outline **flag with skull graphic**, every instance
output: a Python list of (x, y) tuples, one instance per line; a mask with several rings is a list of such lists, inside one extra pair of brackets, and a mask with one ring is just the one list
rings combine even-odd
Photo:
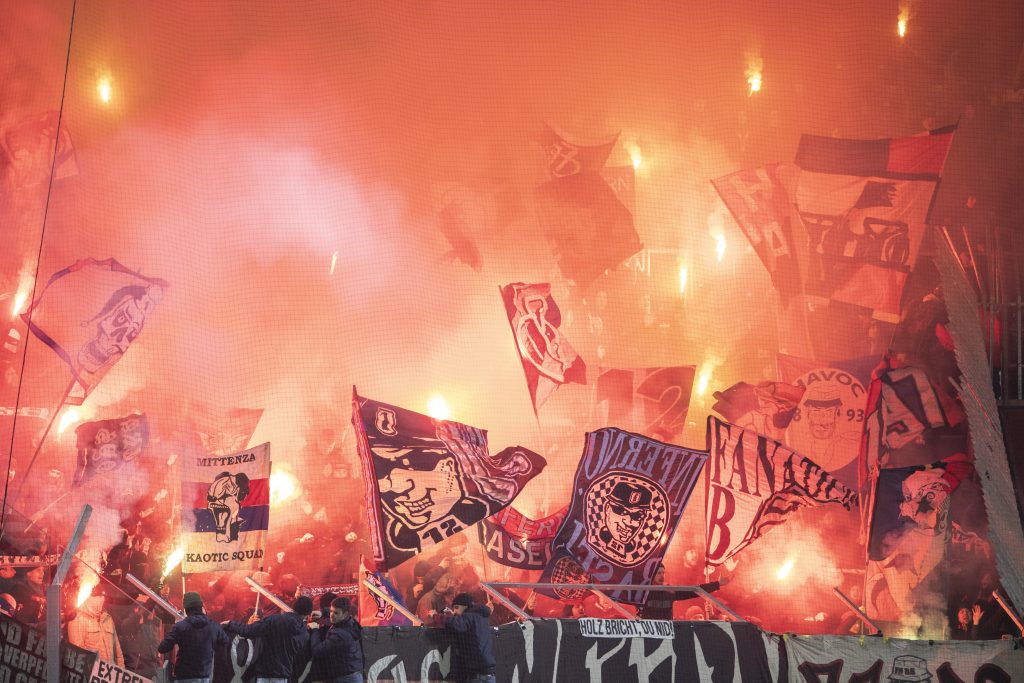
[(112, 260), (83, 259), (51, 276), (42, 293), (22, 316), (33, 334), (53, 349), (70, 368), (74, 382), (66, 402), (73, 405), (79, 405), (102, 378), (122, 356), (140, 333), (168, 284), (161, 280), (145, 277)]
[[(577, 469), (570, 508), (554, 540), (552, 557), (544, 571), (542, 582), (567, 584), (595, 582), (617, 584), (637, 584), (637, 590), (611, 591), (610, 595), (618, 601), (639, 605), (646, 600), (646, 586), (652, 581), (707, 457), (707, 453), (664, 443), (615, 428), (604, 428), (587, 434), (583, 455)], [(579, 600), (587, 591), (565, 587), (552, 591), (560, 599)]]
[(228, 455), (200, 455), (187, 458), (184, 463), (182, 485), (182, 515), (186, 549), (183, 565), (185, 573), (255, 569), (262, 567), (269, 521), (270, 503), (270, 443), (265, 443), (254, 448)]
[(534, 284), (514, 283), (501, 288), (502, 297), (526, 377), (528, 387), (535, 411), (545, 402), (559, 385), (573, 382), (586, 384), (586, 365), (560, 331), (562, 320), (560, 310), (552, 297), (549, 283)]
[(510, 447), (494, 456), (489, 455), (486, 431), (451, 421), (437, 419), (395, 406), (361, 397), (353, 390), (353, 420), (362, 467), (376, 570), (386, 570), (403, 562), (501, 510), (513, 501), (525, 485), (547, 465), (542, 457), (522, 447)]

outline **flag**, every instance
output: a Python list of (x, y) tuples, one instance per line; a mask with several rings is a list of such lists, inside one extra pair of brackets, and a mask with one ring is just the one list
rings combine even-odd
[[(57, 126), (60, 117), (58, 111), (49, 111), (24, 120), (8, 128), (3, 136), (4, 151), (8, 159), (15, 185), (22, 190), (48, 182), (52, 168), (54, 181), (79, 174), (79, 170), (73, 143), (66, 125), (62, 123), (58, 136)], [(56, 158), (54, 158), (54, 144), (56, 140)]]
[(382, 573), (370, 569), (363, 556), (360, 556), (359, 582), (357, 586), (358, 594), (358, 614), (359, 622), (363, 627), (382, 626), (395, 626), (410, 625), (411, 621), (392, 605), (370, 590), (364, 585), (363, 580), (368, 581), (375, 587), (384, 592), (396, 602), (404, 607), (405, 605), (396, 589), (385, 577)]
[(559, 385), (567, 383), (586, 383), (586, 365), (562, 334), (560, 328), (562, 320), (560, 311), (550, 292), (550, 284), (545, 283), (535, 284), (513, 283), (501, 288), (501, 294), (525, 375), (530, 395), (535, 411), (545, 402)]
[(600, 174), (620, 201), (635, 218), (636, 212), (635, 185), (635, 171), (632, 165), (605, 167), (601, 169)]
[(485, 519), (477, 527), (481, 546), (490, 559), (502, 565), (527, 570), (543, 570), (551, 557), (551, 543), (568, 510), (568, 507), (537, 521), (527, 517), (510, 505), (494, 516)]
[(183, 571), (187, 573), (234, 570), (254, 570), (262, 567), (270, 513), (270, 443), (264, 443), (254, 448), (224, 456), (191, 456), (185, 459), (182, 471), (182, 514), (186, 544)]
[(705, 512), (707, 548), (706, 561), (709, 566), (718, 566), (779, 524), (783, 523), (790, 514), (803, 507), (812, 507), (827, 503), (838, 503), (849, 511), (857, 500), (856, 494), (818, 465), (775, 440), (709, 416), (707, 439), (710, 460), (707, 471)]
[(866, 600), (868, 617), (884, 621), (899, 621), (910, 614), (938, 607), (945, 614), (945, 572), (944, 561), (950, 532), (949, 521), (950, 496), (962, 480), (969, 475), (972, 467), (966, 456), (959, 454), (932, 465), (879, 470), (873, 501), (868, 549)]
[(879, 366), (869, 386), (866, 404), (867, 413), (860, 454), (860, 480), (866, 480), (869, 471), (878, 467), (893, 467), (911, 463), (897, 461), (900, 450), (908, 447), (924, 455), (931, 454), (934, 459), (935, 448), (934, 437), (943, 429), (960, 425), (965, 419), (963, 408), (941, 388), (934, 386), (923, 369), (901, 365), (894, 359), (888, 356)]
[(800, 217), (801, 243), (807, 244), (801, 267), (808, 293), (871, 309), (879, 319), (898, 320), (900, 296), (907, 277), (916, 262), (930, 207), (953, 137), (954, 128), (944, 128), (927, 135), (881, 140), (853, 140), (807, 135), (802, 136), (795, 161), (800, 170), (793, 199)]
[(792, 421), (806, 388), (784, 382), (764, 381), (754, 385), (744, 382), (739, 382), (721, 392), (714, 392), (715, 403), (712, 408), (730, 423), (776, 440), (783, 440), (786, 429)]
[(262, 408), (242, 408), (228, 409), (211, 406), (201, 402), (195, 401), (190, 404), (189, 417), (192, 429), (198, 438), (203, 451), (210, 455), (224, 455), (236, 452), (246, 448), (255, 431), (263, 412)]
[(141, 332), (146, 322), (168, 285), (162, 280), (145, 277), (126, 268), (114, 260), (83, 259), (51, 276), (42, 292), (22, 316), (32, 333), (54, 350), (71, 369), (74, 384), (65, 403), (79, 405), (108, 371), (118, 361)]
[(867, 402), (867, 379), (870, 375), (870, 369), (878, 360), (872, 357), (826, 361), (816, 361), (778, 354), (779, 372), (783, 380), (805, 390), (783, 440), (788, 446), (812, 460), (847, 486), (856, 488), (858, 484), (857, 464), (865, 422), (865, 410)]
[(597, 418), (601, 424), (617, 426), (662, 441), (671, 441), (680, 436), (685, 426), (696, 366), (671, 366), (667, 367), (636, 369), (603, 369), (597, 380), (595, 399), (599, 409)]
[(84, 483), (96, 475), (112, 471), (124, 464), (135, 460), (145, 452), (148, 446), (149, 427), (146, 415), (131, 415), (121, 418), (81, 423), (75, 430), (78, 456), (73, 485), (77, 486)]
[(479, 273), (482, 267), (481, 255), (477, 246), (467, 233), (467, 226), (462, 214), (462, 207), (458, 201), (452, 200), (445, 205), (438, 214), (437, 220), (438, 228), (452, 248), (444, 257), (454, 260), (458, 259), (475, 271)]
[(359, 592), (359, 588), (357, 584), (324, 584), (320, 585), (300, 585), (298, 589), (298, 595), (309, 597), (314, 600), (326, 594), (332, 594), (337, 597), (348, 596), (358, 596)]
[(512, 502), (526, 484), (547, 465), (542, 457), (522, 447), (509, 447), (494, 456), (489, 455), (486, 431), (452, 421), (440, 420), (395, 406), (361, 397), (353, 390), (353, 420), (362, 467), (369, 523), (376, 567), (389, 569), (496, 513)]
[[(542, 575), (541, 583), (586, 583), (596, 576), (602, 583), (638, 585), (636, 590), (608, 591), (612, 599), (636, 605), (644, 604), (647, 586), (652, 581), (707, 457), (707, 453), (664, 443), (616, 428), (604, 428), (587, 433), (584, 450), (575, 475), (572, 498), (569, 509), (552, 545), (552, 557)], [(586, 591), (567, 587), (554, 589), (553, 594), (564, 600), (580, 600)]]
[(603, 144), (591, 146), (576, 145), (567, 141), (546, 124), (543, 124), (543, 129), (536, 135), (536, 140), (543, 149), (547, 158), (549, 174), (553, 179), (586, 172), (596, 172), (602, 169), (618, 139), (618, 134), (610, 141)]
[(615, 267), (640, 250), (643, 246), (634, 226), (633, 216), (598, 171), (577, 173), (545, 182), (535, 190), (535, 202), (539, 221), (548, 239), (553, 244), (562, 276), (573, 281), (585, 288), (606, 271)]
[(799, 269), (793, 235), (790, 200), (787, 191), (780, 179), (780, 164), (772, 164), (760, 168), (735, 172), (711, 181), (727, 208), (770, 274), (773, 284), (778, 291), (784, 302), (800, 291)]

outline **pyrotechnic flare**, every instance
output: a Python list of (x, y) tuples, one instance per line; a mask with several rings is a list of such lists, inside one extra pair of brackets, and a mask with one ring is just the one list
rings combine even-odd
[(108, 76), (101, 76), (97, 84), (97, 90), (99, 98), (104, 104), (108, 104), (110, 101), (112, 93), (112, 89), (111, 78)]
[(429, 400), (427, 408), (427, 412), (432, 418), (440, 420), (448, 420), (452, 414), (446, 401), (443, 396), (439, 394), (434, 394)]
[(272, 473), (269, 480), (270, 490), (270, 506), (276, 506), (294, 499), (298, 496), (300, 487), (298, 481), (295, 476), (288, 472), (283, 470), (279, 470)]
[(184, 546), (178, 546), (166, 559), (161, 576), (161, 582), (180, 564), (184, 556), (185, 552)]
[(80, 584), (76, 602), (76, 608), (81, 606), (91, 595), (93, 590), (98, 583), (98, 578), (91, 576), (82, 577)]
[(75, 408), (70, 408), (65, 410), (61, 416), (58, 428), (58, 434), (63, 434), (69, 426), (78, 422), (81, 420), (81, 415), (79, 410)]

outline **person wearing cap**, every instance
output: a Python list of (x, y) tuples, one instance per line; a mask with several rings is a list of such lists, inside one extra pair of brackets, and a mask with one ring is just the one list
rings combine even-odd
[[(671, 620), (673, 616), (673, 606), (675, 601), (693, 599), (701, 596), (696, 592), (688, 590), (669, 591), (665, 590), (656, 591), (649, 591), (646, 602), (639, 608), (638, 615), (643, 619)], [(728, 577), (724, 576), (717, 581), (701, 584), (699, 587), (709, 594), (717, 590), (728, 582)], [(652, 581), (652, 585), (661, 586), (665, 584), (665, 565), (659, 565)], [(687, 614), (693, 614), (689, 608)], [(702, 614), (704, 609), (698, 607)], [(688, 615), (687, 620), (691, 620)]]
[(178, 649), (173, 671), (173, 679), (181, 683), (209, 683), (212, 675), (215, 648), (229, 645), (229, 639), (220, 625), (207, 617), (201, 596), (195, 592), (186, 592), (183, 597), (183, 602), (186, 618), (176, 623), (157, 647), (158, 652), (168, 658), (174, 647)]
[(364, 683), (363, 671), (364, 663), (361, 639), (361, 627), (352, 615), (352, 603), (348, 597), (334, 599), (329, 609), (331, 626), (326, 629), (319, 627), (312, 621), (309, 625), (311, 642), (312, 664), (310, 679), (316, 683), (322, 681), (329, 683)]
[(470, 593), (460, 593), (454, 599), (452, 605), (453, 615), (449, 617), (446, 623), (447, 629), (454, 633), (453, 644), (453, 671), (456, 675), (456, 680), (462, 683), (497, 683), (494, 675), (496, 663), (493, 652), (493, 636), (488, 620), (492, 611), (487, 605), (475, 604)]
[(249, 624), (238, 621), (225, 622), (225, 629), (230, 634), (234, 634), (247, 638), (260, 638), (262, 646), (254, 664), (257, 683), (287, 683), (292, 674), (297, 655), (308, 648), (309, 638), (306, 622), (313, 609), (312, 600), (307, 596), (301, 596), (293, 603), (293, 611), (274, 614)]
[(618, 554), (632, 553), (636, 547), (635, 539), (649, 517), (653, 495), (651, 490), (630, 482), (619, 481), (608, 496), (603, 509), (603, 526), (598, 533), (599, 539)]

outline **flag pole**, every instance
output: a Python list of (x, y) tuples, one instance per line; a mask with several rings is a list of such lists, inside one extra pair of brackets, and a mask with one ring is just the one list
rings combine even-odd
[[(77, 381), (75, 377), (72, 377), (60, 400), (57, 407), (48, 422), (28, 464), (23, 475), (13, 500), (12, 505), (20, 499), (20, 495), (37, 458), (40, 453), (48, 435), (57, 417), (60, 413)], [(0, 538), (2, 538), (2, 530), (0, 530)]]

